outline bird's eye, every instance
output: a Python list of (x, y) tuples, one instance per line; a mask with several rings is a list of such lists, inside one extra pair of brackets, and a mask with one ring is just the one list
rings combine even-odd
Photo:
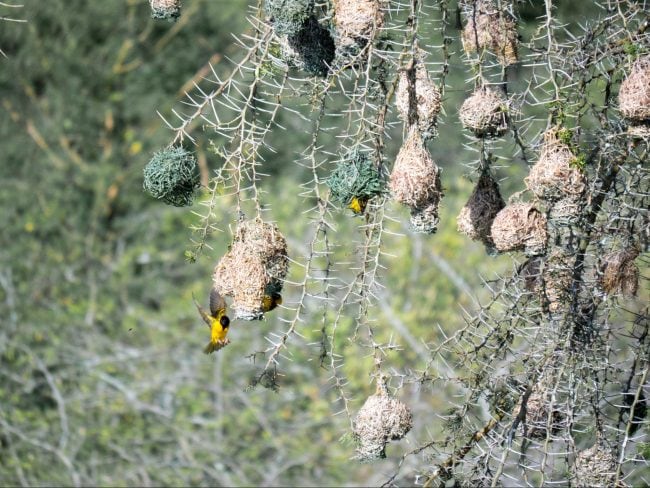
[(222, 316), (220, 319), (220, 323), (222, 327), (226, 328), (229, 327), (230, 321), (229, 317), (227, 316)]

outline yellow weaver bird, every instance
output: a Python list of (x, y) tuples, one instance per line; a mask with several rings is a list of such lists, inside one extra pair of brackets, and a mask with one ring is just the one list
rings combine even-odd
[(348, 206), (356, 215), (360, 214), (364, 212), (368, 202), (368, 199), (363, 197), (353, 197)]
[(210, 329), (210, 341), (204, 349), (204, 353), (207, 354), (217, 351), (226, 346), (230, 341), (226, 338), (230, 324), (230, 320), (226, 313), (226, 303), (223, 297), (219, 294), (215, 288), (212, 288), (210, 295), (210, 315), (199, 305), (194, 297), (193, 298), (196, 306), (201, 316)]
[(262, 302), (262, 311), (265, 313), (274, 309), (279, 305), (282, 304), (282, 296), (278, 293), (273, 293), (269, 295), (264, 295)]

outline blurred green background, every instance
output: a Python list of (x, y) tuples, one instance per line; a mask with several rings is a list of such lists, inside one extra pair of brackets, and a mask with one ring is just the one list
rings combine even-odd
[[(389, 446), (388, 459), (372, 466), (349, 462), (354, 447), (340, 439), (349, 427), (331, 383), (331, 372), (319, 362), (322, 319), (316, 303), (291, 346), (291, 360), (280, 369), (280, 390), (247, 387), (260, 366), (251, 354), (266, 347), (265, 336), (283, 331), (291, 311), (283, 308), (260, 323), (236, 324), (231, 333), (232, 345), (212, 357), (200, 353), (208, 337), (190, 297), (206, 297), (213, 265), (225, 251), (233, 218), (230, 201), (220, 202), (222, 232), (209, 237), (212, 249), (191, 264), (184, 258), (197, 217), (188, 209), (170, 208), (142, 193), (142, 169), (154, 151), (168, 144), (171, 136), (155, 111), (171, 119), (171, 110), (207, 71), (209, 61), (218, 73), (227, 73), (239, 52), (231, 35), (247, 31), (248, 1), (186, 0), (182, 18), (175, 24), (151, 20), (147, 0), (25, 0), (24, 8), (10, 12), (27, 23), (0, 22), (0, 106), (0, 317), (0, 485), (361, 485), (382, 483), (405, 451), (428, 439), (439, 429), (438, 417), (448, 406), (443, 392), (407, 385), (400, 397), (412, 406), (417, 425), (405, 442)], [(464, 309), (472, 310), (483, 279), (511, 267), (510, 257), (486, 258), (482, 245), (472, 243), (455, 231), (455, 216), (471, 192), (472, 184), (464, 175), (475, 154), (466, 149), (455, 110), (470, 88), (458, 54), (454, 54), (439, 138), (430, 146), (443, 171), (444, 200), (439, 234), (413, 237), (406, 228), (407, 212), (389, 203), (389, 230), (407, 235), (386, 235), (384, 266), (380, 279), (385, 286), (373, 313), (384, 341), (391, 337), (404, 348), (392, 354), (387, 364), (399, 371), (423, 366), (428, 358), (426, 346), (463, 324)], [(308, 135), (290, 131), (279, 136), (281, 150), (265, 169), (265, 200), (295, 256), (302, 256), (310, 223), (301, 218), (304, 202), (297, 197), (299, 180), (291, 160)], [(341, 339), (352, 409), (358, 409), (373, 389), (368, 376), (372, 363), (357, 346)], [(332, 238), (337, 261), (353, 259), (360, 222), (341, 212)], [(499, 172), (505, 197), (521, 188), (526, 166), (517, 158)], [(531, 33), (541, 9), (536, 2), (521, 4), (523, 37)], [(197, 154), (209, 172), (219, 167), (215, 156), (207, 151), (210, 138), (199, 134)], [(568, 19), (578, 19), (578, 2), (562, 2), (560, 12)], [(352, 315), (339, 325), (344, 332), (355, 327)], [(397, 132), (387, 155), (397, 153), (400, 138)], [(287, 286), (285, 300), (290, 304), (298, 291)], [(503, 151), (514, 154), (514, 143), (509, 138)], [(461, 51), (455, 29), (453, 51)]]

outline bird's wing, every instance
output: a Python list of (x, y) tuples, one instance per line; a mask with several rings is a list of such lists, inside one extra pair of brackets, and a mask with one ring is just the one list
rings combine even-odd
[(219, 317), (225, 314), (226, 310), (226, 303), (224, 299), (217, 290), (213, 287), (210, 293), (210, 310), (212, 317)]
[(196, 307), (205, 323), (207, 324), (210, 329), (212, 323), (212, 319), (211, 318), (203, 308), (198, 303), (193, 294), (193, 299)]

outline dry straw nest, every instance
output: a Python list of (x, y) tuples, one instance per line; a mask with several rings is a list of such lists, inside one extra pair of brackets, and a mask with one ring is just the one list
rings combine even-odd
[(625, 486), (621, 482), (615, 484), (618, 463), (616, 453), (601, 441), (597, 441), (592, 447), (579, 452), (576, 456), (571, 468), (572, 484), (579, 488), (602, 488), (615, 486), (620, 487)]
[(181, 14), (181, 0), (150, 0), (151, 12), (152, 18), (157, 19), (170, 20), (175, 21)]
[[(526, 403), (526, 414), (522, 426), (526, 437), (530, 439), (543, 440), (547, 438), (551, 439), (561, 431), (564, 426), (566, 418), (565, 414), (559, 410), (558, 405), (553, 403), (551, 392), (542, 383), (538, 383), (533, 389)], [(523, 399), (523, 395), (515, 407), (514, 415), (518, 415), (520, 411)]]
[(258, 319), (262, 317), (264, 296), (281, 291), (288, 269), (288, 258), (286, 241), (275, 225), (257, 219), (241, 222), (237, 228), (231, 248), (222, 258), (215, 268), (213, 276), (214, 287), (224, 296), (233, 297), (232, 306), (235, 318), (250, 320)]
[(603, 262), (602, 286), (607, 294), (622, 294), (623, 296), (632, 297), (636, 295), (638, 288), (639, 274), (639, 270), (634, 261), (639, 254), (639, 250), (633, 247), (610, 253), (604, 257)]
[(548, 307), (549, 312), (554, 313), (564, 311), (569, 307), (572, 296), (573, 278), (575, 262), (575, 256), (565, 253), (561, 248), (554, 248), (549, 255), (544, 264), (542, 273), (543, 285), (543, 297)]
[[(417, 115), (417, 120), (419, 131), (426, 135), (434, 135), (437, 121), (437, 117), (441, 109), (441, 94), (439, 88), (430, 78), (425, 65), (420, 59), (414, 59), (414, 79), (411, 79), (409, 70), (405, 70), (400, 73), (398, 86), (396, 92), (396, 105), (400, 118), (407, 122), (415, 119), (414, 115)], [(411, 94), (413, 94), (415, 98), (413, 105), (411, 106)], [(416, 114), (411, 114), (411, 108), (415, 108)]]
[(500, 64), (506, 66), (516, 63), (518, 59), (518, 37), (515, 19), (507, 12), (499, 11), (492, 1), (483, 0), (475, 3), (473, 8), (467, 12), (467, 23), (463, 29), (461, 37), (464, 50), (468, 54), (480, 51), (486, 50), (494, 54)]
[(623, 116), (634, 122), (650, 122), (650, 56), (646, 56), (636, 62), (627, 78), (622, 82), (619, 93), (619, 107)]
[(367, 399), (355, 418), (353, 426), (353, 433), (357, 443), (357, 459), (364, 461), (370, 461), (381, 458), (385, 458), (385, 448), (388, 441), (401, 439), (412, 429), (412, 414), (408, 406), (390, 395), (387, 391), (386, 383), (378, 384), (377, 392)]
[(526, 186), (537, 198), (553, 201), (565, 198), (571, 198), (577, 203), (584, 192), (586, 185), (586, 176), (577, 163), (577, 159), (571, 148), (567, 143), (570, 138), (570, 131), (560, 128), (552, 128), (544, 134), (540, 157), (536, 164), (531, 167), (529, 175), (525, 179)]
[(382, 27), (384, 22), (384, 15), (381, 9), (381, 5), (379, 0), (334, 0), (334, 20), (336, 28), (337, 45), (337, 49), (342, 57), (355, 56), (371, 41), (374, 36), (374, 32)]
[(491, 229), (492, 223), (498, 212), (505, 207), (505, 203), (500, 193), (498, 185), (489, 172), (485, 171), (481, 175), (468, 201), (461, 210), (457, 218), (457, 227), (459, 232), (466, 235), (473, 240), (480, 240), (489, 246), (493, 245), (491, 234)]
[(491, 235), (497, 251), (503, 252), (523, 250), (528, 255), (543, 254), (548, 238), (546, 218), (531, 204), (517, 201), (506, 206), (496, 215), (491, 228)]
[(459, 111), (459, 118), (464, 127), (470, 130), (477, 137), (499, 137), (504, 135), (508, 131), (509, 115), (509, 104), (507, 99), (501, 91), (492, 89), (486, 86), (482, 86), (475, 90), (475, 92), (464, 101)]
[(573, 225), (580, 219), (581, 213), (585, 206), (581, 196), (570, 196), (561, 199), (553, 203), (550, 209), (549, 215), (549, 219), (553, 221), (556, 226), (563, 225)]
[(411, 223), (414, 230), (418, 232), (432, 233), (436, 231), (438, 222), (438, 208), (440, 200), (443, 196), (440, 179), (440, 171), (425, 146), (422, 136), (416, 127), (412, 127), (398, 154), (390, 179), (390, 190), (397, 201), (411, 207)]

